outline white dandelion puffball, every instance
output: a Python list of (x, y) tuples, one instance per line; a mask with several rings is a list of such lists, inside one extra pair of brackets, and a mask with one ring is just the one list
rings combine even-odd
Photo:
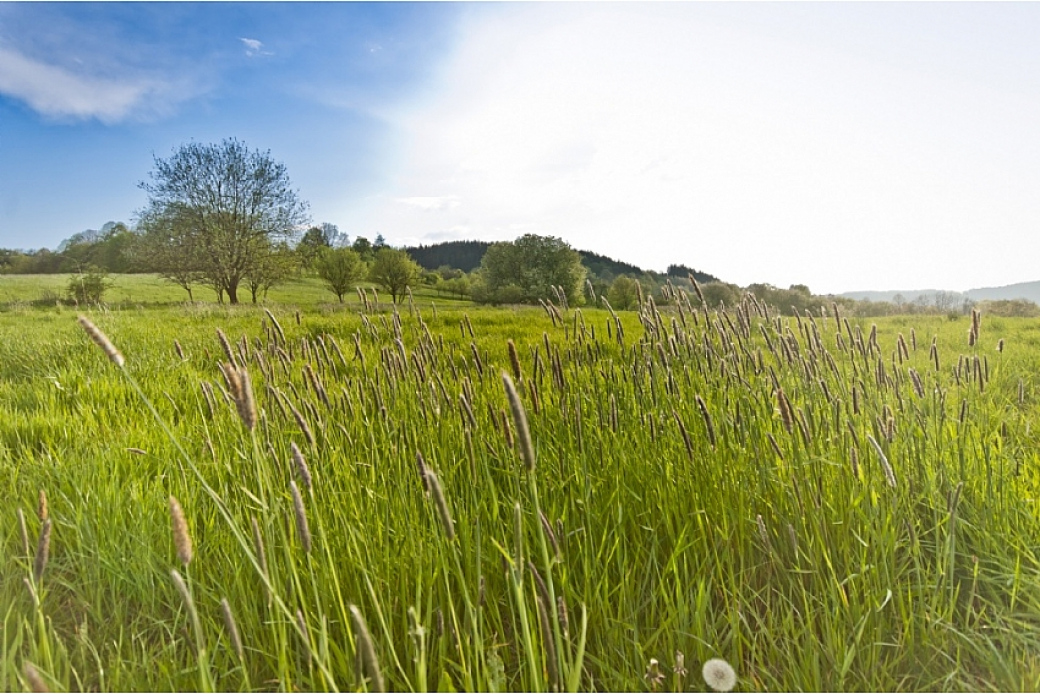
[(705, 662), (702, 670), (702, 674), (706, 684), (714, 690), (720, 692), (729, 692), (735, 687), (737, 680), (736, 674), (733, 668), (727, 661), (718, 658), (714, 658)]

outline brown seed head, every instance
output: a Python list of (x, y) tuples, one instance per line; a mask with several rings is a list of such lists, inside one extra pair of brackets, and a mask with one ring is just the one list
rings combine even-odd
[(125, 363), (125, 358), (115, 347), (103, 332), (94, 325), (89, 319), (82, 315), (79, 315), (77, 321), (95, 344), (102, 348), (107, 357), (118, 367), (123, 367)]
[(502, 377), (511, 410), (516, 428), (516, 433), (520, 444), (521, 452), (527, 471), (534, 472), (536, 460), (525, 411), (523, 404), (518, 395), (512, 380), (507, 373), (503, 370)]
[(38, 497), (38, 503), (37, 514), (40, 521), (44, 521), (48, 519), (49, 515), (47, 498), (44, 490), (40, 489)]
[(185, 566), (189, 564), (193, 557), (193, 546), (183, 510), (177, 499), (172, 494), (169, 498), (169, 506), (174, 542), (178, 560)]
[(50, 691), (43, 678), (35, 666), (30, 661), (25, 661), (23, 667), (23, 671), (25, 678), (29, 685), (32, 692), (41, 693), (45, 693)]
[(40, 581), (48, 563), (52, 524), (51, 520), (48, 517), (43, 523), (38, 540), (33, 571), (33, 577), (36, 584)]
[(294, 463), (297, 474), (308, 491), (312, 488), (312, 477), (307, 463), (302, 453), (294, 441), (290, 445), (292, 459)]
[(255, 428), (257, 421), (257, 413), (253, 391), (249, 374), (245, 368), (240, 368), (238, 372), (240, 387), (240, 391), (236, 401), (236, 405), (239, 416), (247, 430), (251, 431)]
[(221, 599), (221, 606), (222, 614), (232, 647), (238, 658), (240, 663), (244, 661), (244, 651), (237, 626), (229, 602), (226, 597)]
[(386, 689), (373, 642), (364, 618), (358, 607), (350, 604), (349, 608), (357, 641), (357, 648), (363, 668), (369, 680), (369, 685), (372, 690), (378, 692), (384, 692)]
[(290, 488), (293, 500), (293, 504), (294, 512), (298, 533), (305, 552), (309, 553), (311, 551), (312, 539), (309, 527), (305, 508), (303, 500), (295, 481), (290, 481)]
[(454, 525), (444, 492), (437, 475), (431, 470), (427, 469), (425, 477), (429, 485), (431, 496), (441, 524), (448, 540), (451, 541), (455, 539), (455, 532)]

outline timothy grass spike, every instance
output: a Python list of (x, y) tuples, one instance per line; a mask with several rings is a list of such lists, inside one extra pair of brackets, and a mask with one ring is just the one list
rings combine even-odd
[(351, 604), (349, 607), (357, 640), (357, 646), (361, 662), (372, 691), (385, 692), (386, 688), (373, 642), (364, 617), (356, 605)]
[(169, 498), (169, 509), (171, 518), (172, 530), (178, 560), (186, 566), (190, 563), (193, 557), (193, 545), (183, 510), (178, 500), (172, 494)]
[(35, 582), (39, 583), (44, 573), (48, 562), (52, 527), (52, 522), (49, 518), (44, 521), (39, 534), (33, 570), (33, 577)]
[(525, 411), (512, 380), (507, 372), (502, 371), (502, 378), (513, 417), (522, 455), (527, 471), (534, 472), (536, 460)]
[(80, 314), (77, 319), (78, 322), (88, 335), (104, 352), (109, 359), (117, 366), (121, 368), (125, 365), (125, 359), (121, 352), (117, 349), (104, 333), (93, 324), (89, 319)]
[(293, 502), (293, 507), (297, 528), (304, 550), (308, 553), (311, 551), (312, 539), (303, 500), (295, 481), (291, 481), (290, 486)]

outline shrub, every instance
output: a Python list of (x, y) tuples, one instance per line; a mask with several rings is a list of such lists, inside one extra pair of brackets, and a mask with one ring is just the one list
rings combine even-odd
[(106, 272), (96, 267), (89, 267), (86, 271), (70, 277), (67, 287), (67, 293), (70, 300), (78, 304), (95, 304), (101, 302), (104, 294), (111, 284)]

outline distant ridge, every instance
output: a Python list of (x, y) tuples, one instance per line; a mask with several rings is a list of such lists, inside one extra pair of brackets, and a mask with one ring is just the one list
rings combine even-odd
[[(436, 244), (408, 247), (404, 249), (416, 263), (427, 270), (434, 270), (445, 265), (469, 273), (479, 267), (484, 254), (491, 243), (480, 241), (450, 241)], [(603, 279), (613, 278), (623, 274), (632, 277), (647, 275), (662, 275), (666, 274), (643, 270), (637, 266), (589, 251), (578, 250), (583, 265), (589, 270), (590, 274)], [(720, 281), (717, 277), (700, 271), (691, 270), (697, 282), (707, 283)]]
[(1023, 299), (1040, 304), (1040, 281), (1036, 281), (993, 287), (977, 288), (963, 292), (929, 289), (874, 291), (856, 291), (843, 293), (838, 296), (859, 300), (880, 301), (891, 302), (897, 295), (901, 295), (904, 302), (912, 303), (921, 296), (930, 301), (939, 292), (943, 291), (956, 302), (962, 302), (965, 298), (975, 301), (992, 300), (1008, 300)]

